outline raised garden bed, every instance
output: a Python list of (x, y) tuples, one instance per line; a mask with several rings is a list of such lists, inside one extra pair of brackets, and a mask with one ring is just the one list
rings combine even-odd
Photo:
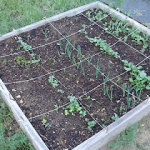
[(49, 149), (72, 149), (103, 129), (109, 130), (108, 125), (117, 120), (146, 99), (149, 94), (150, 84), (150, 37), (145, 33), (140, 31), (135, 27), (131, 26), (127, 20), (121, 21), (112, 13), (107, 10), (102, 11), (99, 7), (98, 2), (90, 6), (96, 8), (89, 9), (90, 5), (86, 8), (87, 10), (76, 14), (74, 11), (74, 16), (63, 18), (59, 20), (47, 23), (42, 26), (29, 31), (6, 39), (0, 42), (0, 64), (1, 72), (0, 76), (3, 81), (22, 110)]

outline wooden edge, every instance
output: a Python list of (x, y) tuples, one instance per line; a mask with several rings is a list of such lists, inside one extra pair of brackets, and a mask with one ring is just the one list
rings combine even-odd
[[(77, 146), (74, 150), (97, 150), (105, 145), (110, 141), (117, 135), (123, 131), (124, 130), (125, 130), (128, 125), (131, 124), (131, 125), (137, 122), (150, 113), (150, 99), (149, 99), (144, 102), (140, 104), (132, 110), (127, 113), (127, 114), (123, 116), (117, 121), (108, 126), (107, 129), (105, 129), (96, 134), (84, 142)], [(104, 4), (99, 1), (98, 1), (73, 9), (68, 11), (40, 21), (24, 27), (13, 31), (4, 35), (0, 36), (0, 41), (2, 41), (6, 39), (14, 36), (21, 33), (26, 32), (44, 25), (49, 22), (56, 21), (63, 18), (68, 17), (74, 16), (82, 12), (91, 8), (101, 7), (99, 8), (106, 11), (107, 11), (116, 15), (122, 20), (126, 20), (132, 25), (136, 27), (150, 35), (150, 29), (149, 29), (143, 25), (119, 12), (112, 8)], [(37, 150), (48, 150), (48, 149), (45, 144), (39, 136), (26, 117), (21, 110), (17, 103), (16, 103), (11, 95), (5, 86), (1, 79), (0, 80), (0, 89), (2, 92), (2, 98), (11, 109), (14, 115), (14, 116), (24, 132), (25, 132), (31, 141), (34, 146)]]
[(144, 117), (148, 115), (150, 112), (150, 98), (149, 98), (143, 102), (130, 111), (126, 114), (113, 123), (111, 124), (107, 127), (96, 134), (79, 145), (72, 150), (100, 150), (100, 148), (104, 147), (109, 141), (116, 139), (114, 138), (128, 127), (126, 126), (132, 125), (139, 121)]
[(0, 41), (2, 41), (8, 38), (12, 37), (21, 33), (23, 33), (29, 31), (33, 29), (35, 29), (50, 22), (56, 21), (66, 17), (69, 17), (74, 16), (78, 14), (91, 8), (96, 8), (98, 3), (96, 2), (94, 2), (83, 6), (77, 7), (79, 8), (72, 9), (63, 13), (61, 13), (52, 17), (45, 19), (42, 20), (32, 24), (26, 26), (13, 31), (0, 36)]
[(18, 105), (15, 101), (12, 96), (9, 92), (4, 84), (0, 78), (0, 86), (1, 96), (4, 101), (10, 108), (17, 122), (20, 126), (21, 128), (27, 136), (35, 148), (37, 150), (48, 150), (47, 146), (45, 144), (38, 134), (37, 133), (31, 124), (23, 113), (19, 106)]
[(129, 17), (114, 9), (103, 3), (99, 1), (100, 2), (97, 2), (98, 7), (103, 10), (104, 10), (109, 13), (116, 15), (120, 20), (124, 20), (125, 21), (126, 20), (131, 26), (135, 26), (137, 28), (141, 31), (146, 33), (146, 34), (150, 36), (150, 29), (136, 21)]

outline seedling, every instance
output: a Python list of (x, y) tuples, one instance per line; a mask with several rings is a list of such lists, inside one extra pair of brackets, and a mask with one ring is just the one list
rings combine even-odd
[(88, 58), (89, 57), (87, 60), (89, 66), (90, 65), (93, 58), (93, 54), (90, 58), (90, 54), (88, 54)]
[(125, 96), (125, 92), (127, 87), (126, 83), (123, 83), (122, 87), (123, 93), (123, 98)]
[(80, 61), (81, 61), (82, 56), (81, 49), (81, 48), (78, 44), (77, 47), (78, 54), (77, 54)]
[(85, 119), (85, 120), (88, 124), (88, 128), (91, 132), (92, 128), (93, 127), (96, 125), (96, 121), (90, 121), (90, 119), (86, 118)]
[(57, 104), (55, 105), (54, 106), (56, 110), (56, 112), (58, 112), (59, 106)]
[(6, 65), (7, 61), (5, 58), (2, 62), (3, 65)]
[(48, 121), (44, 119), (42, 120), (42, 124), (46, 129), (47, 127), (50, 128), (52, 127), (52, 124), (46, 122)]
[(82, 116), (80, 117), (86, 116), (86, 111), (83, 111), (78, 102), (76, 97), (74, 96), (68, 96), (69, 101), (70, 99), (70, 104), (64, 108), (65, 112), (65, 116), (66, 115), (72, 114), (71, 115), (75, 116), (75, 112), (80, 112), (78, 113)]
[(115, 113), (114, 112), (114, 116), (110, 117), (115, 121), (119, 119), (119, 116)]
[(58, 87), (59, 83), (58, 85), (57, 79), (56, 81), (55, 78), (52, 74), (52, 76), (49, 76), (49, 80), (48, 80), (52, 85), (54, 88)]
[(59, 89), (56, 91), (62, 94), (64, 93), (64, 91), (60, 89)]
[(21, 37), (18, 37), (18, 41), (17, 42), (21, 44), (20, 48), (21, 47), (26, 51), (30, 50), (32, 47), (23, 41)]
[(21, 67), (29, 67), (30, 63), (31, 63), (30, 60), (26, 60), (26, 58), (21, 56), (18, 56), (17, 58), (16, 56), (14, 60), (17, 62), (15, 63)]
[(49, 58), (51, 57), (47, 56), (48, 60), (52, 62), (53, 66), (54, 65), (56, 61), (55, 58), (56, 57)]
[(83, 65), (82, 64), (81, 62), (81, 69), (84, 76), (85, 76), (85, 70)]

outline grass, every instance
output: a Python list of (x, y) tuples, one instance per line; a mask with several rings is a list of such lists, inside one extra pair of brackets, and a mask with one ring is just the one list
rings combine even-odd
[(24, 26), (38, 21), (42, 19), (50, 17), (61, 12), (63, 12), (76, 7), (95, 1), (96, 0), (70, 0), (72, 1), (66, 0), (50, 0), (52, 1), (46, 0), (21, 0), (23, 1), (17, 0), (10, 1), (6, 0), (2, 0), (4, 1), (0, 1), (0, 28), (1, 26), (0, 35), (12, 31), (13, 29), (17, 29)]
[(15, 127), (15, 122), (13, 116), (12, 118), (12, 113), (9, 108), (9, 106), (8, 108), (0, 98), (0, 150), (34, 150), (33, 146), (31, 144), (28, 140), (26, 136), (24, 134), (20, 129), (18, 131), (18, 127), (19, 126)]
[(116, 139), (108, 144), (109, 147), (113, 149), (111, 150), (120, 150), (124, 148), (124, 147), (128, 145), (132, 147), (136, 146), (135, 145), (137, 130), (139, 127), (139, 123), (136, 124), (132, 126), (128, 127), (126, 127), (128, 128), (124, 131), (118, 136), (117, 137)]
[[(42, 19), (50, 17), (57, 14), (68, 10), (80, 6), (87, 4), (91, 2), (94, 2), (95, 0), (51, 0), (11, 0), (4, 0), (0, 1), (0, 28), (1, 26), (0, 35), (12, 31), (13, 29), (17, 29), (21, 27), (25, 26), (38, 21)], [(122, 0), (115, 0), (117, 1), (113, 2), (113, 6), (119, 5), (124, 1)], [(106, 1), (104, 0), (100, 0), (104, 2)]]

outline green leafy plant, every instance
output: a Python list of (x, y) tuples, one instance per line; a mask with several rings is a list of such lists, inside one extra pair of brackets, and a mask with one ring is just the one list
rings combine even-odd
[(6, 65), (7, 64), (7, 60), (5, 58), (2, 62), (3, 65)]
[(95, 46), (99, 46), (100, 48), (100, 50), (104, 51), (104, 52), (109, 54), (110, 56), (114, 56), (116, 58), (120, 58), (119, 54), (111, 49), (110, 47), (105, 40), (103, 40), (100, 38), (94, 37), (96, 38), (89, 38), (87, 35), (86, 37), (91, 43), (95, 43)]
[(51, 77), (50, 75), (48, 81), (51, 83), (54, 88), (58, 87), (59, 83), (58, 85), (57, 79), (56, 81), (55, 78), (52, 74)]
[(21, 44), (20, 48), (21, 47), (26, 51), (30, 50), (30, 49), (33, 47), (29, 45), (23, 41), (21, 37), (18, 37), (18, 41), (17, 42)]
[(21, 67), (29, 67), (31, 62), (29, 61), (31, 60), (28, 60), (24, 57), (20, 56), (16, 56), (18, 57), (14, 57), (16, 58), (14, 59), (17, 65), (19, 65)]
[(130, 76), (129, 81), (131, 84), (131, 85), (135, 85), (136, 87), (136, 91), (142, 91), (144, 89), (150, 90), (150, 76), (147, 76), (146, 72), (144, 70), (140, 70), (142, 69), (142, 66), (140, 66), (136, 67), (133, 63), (129, 62), (126, 60), (122, 60), (122, 61), (124, 64), (124, 68), (126, 71), (130, 71), (131, 78)]
[(115, 113), (114, 112), (114, 116), (110, 117), (115, 121), (119, 119), (119, 116)]
[(64, 91), (60, 89), (59, 89), (56, 91), (62, 94), (64, 93)]
[(88, 128), (91, 132), (92, 128), (93, 127), (94, 127), (96, 123), (96, 121), (90, 121), (90, 119), (89, 118), (85, 118), (85, 120), (88, 124)]
[(47, 127), (50, 128), (52, 127), (52, 124), (48, 123), (47, 120), (43, 119), (42, 122), (42, 124), (46, 129)]
[(82, 116), (86, 116), (86, 111), (83, 111), (82, 107), (80, 106), (78, 102), (76, 97), (74, 96), (68, 96), (69, 101), (70, 99), (70, 104), (64, 108), (65, 112), (65, 116), (66, 115), (72, 114), (71, 115), (75, 116), (75, 112), (80, 112), (78, 113)]

